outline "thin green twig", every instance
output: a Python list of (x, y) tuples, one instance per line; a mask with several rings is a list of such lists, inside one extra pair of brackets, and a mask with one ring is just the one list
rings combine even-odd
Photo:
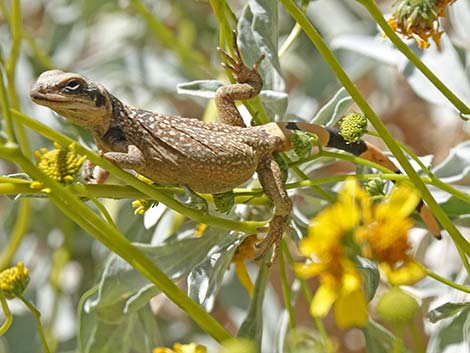
[(3, 313), (5, 317), (5, 321), (3, 323), (0, 327), (0, 336), (4, 335), (11, 325), (13, 321), (13, 317), (8, 305), (6, 298), (2, 290), (0, 288), (0, 303), (2, 307)]
[(283, 293), (284, 305), (287, 311), (289, 318), (289, 325), (290, 329), (294, 329), (296, 326), (295, 317), (292, 305), (292, 301), (291, 294), (288, 282), (285, 260), (285, 249), (286, 245), (284, 239), (281, 243), (280, 250), (278, 258), (279, 262), (279, 268), (280, 272), (282, 293)]
[(44, 329), (42, 325), (40, 317), (41, 317), (41, 314), (35, 306), (23, 296), (21, 295), (17, 295), (17, 298), (21, 300), (28, 309), (30, 310), (34, 317), (37, 325), (41, 340), (44, 350), (46, 353), (50, 353), (49, 347), (45, 336)]

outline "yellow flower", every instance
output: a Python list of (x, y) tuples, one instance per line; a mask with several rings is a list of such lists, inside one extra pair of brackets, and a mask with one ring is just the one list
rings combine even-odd
[(388, 23), (396, 32), (401, 34), (408, 38), (417, 40), (419, 48), (428, 48), (430, 45), (427, 39), (432, 38), (439, 49), (440, 47), (440, 38), (442, 34), (438, 18), (445, 16), (445, 9), (456, 0), (398, 0), (393, 4), (394, 12)]
[(361, 223), (362, 209), (371, 203), (366, 193), (353, 178), (346, 180), (344, 186), (338, 194), (338, 202), (319, 213), (311, 222), (308, 235), (300, 244), (300, 253), (313, 261), (306, 264), (298, 264), (295, 269), (297, 274), (302, 277), (318, 276), (320, 285), (311, 303), (310, 310), (313, 317), (325, 317), (333, 306), (336, 322), (340, 328), (346, 328), (354, 326), (364, 326), (367, 322), (367, 304), (365, 294), (362, 287), (362, 280), (360, 275), (349, 255), (345, 245), (350, 241), (353, 231)]
[(205, 346), (194, 343), (185, 344), (175, 343), (172, 349), (164, 347), (158, 347), (154, 349), (152, 353), (206, 353), (207, 351)]
[(391, 283), (397, 284), (412, 283), (423, 278), (426, 272), (410, 257), (411, 246), (408, 240), (408, 233), (413, 225), (410, 215), (415, 209), (420, 199), (419, 194), (409, 186), (401, 185), (394, 189), (389, 197), (374, 205), (369, 195), (352, 177), (345, 181), (343, 187), (338, 194), (338, 201), (320, 212), (311, 222), (307, 237), (300, 242), (299, 249), (301, 254), (311, 260), (307, 263), (297, 264), (295, 268), (297, 275), (304, 278), (316, 276), (320, 285), (312, 300), (310, 309), (313, 317), (324, 317), (333, 308), (337, 325), (341, 328), (364, 325), (367, 321), (367, 301), (362, 285), (362, 278), (356, 267), (357, 255), (365, 256), (377, 261)]
[[(85, 156), (79, 158), (77, 154), (74, 150), (74, 145), (71, 145), (70, 150), (62, 149), (61, 146), (55, 143), (55, 149), (49, 151), (48, 149), (43, 148), (33, 153), (38, 161), (38, 168), (45, 174), (51, 178), (61, 183), (69, 183), (73, 182), (81, 167), (86, 158)], [(37, 185), (33, 187), (37, 188)]]
[(413, 283), (423, 278), (425, 274), (418, 266), (413, 265), (413, 260), (410, 256), (411, 245), (408, 238), (408, 233), (413, 225), (413, 221), (409, 216), (416, 208), (420, 200), (420, 197), (416, 190), (406, 185), (400, 185), (393, 191), (388, 198), (374, 207), (371, 213), (371, 218), (365, 218), (365, 225), (356, 231), (355, 236), (357, 240), (363, 247), (364, 255), (378, 261), (381, 265), (382, 269), (390, 280), (395, 283)]
[(4, 294), (6, 298), (11, 299), (16, 297), (22, 294), (26, 288), (29, 282), (29, 276), (28, 269), (24, 266), (22, 262), (18, 262), (17, 266), (3, 270), (0, 274), (0, 287)]
[(154, 202), (149, 200), (139, 199), (138, 200), (134, 200), (131, 204), (134, 209), (135, 207), (134, 214), (137, 215), (142, 215), (150, 208), (154, 205)]

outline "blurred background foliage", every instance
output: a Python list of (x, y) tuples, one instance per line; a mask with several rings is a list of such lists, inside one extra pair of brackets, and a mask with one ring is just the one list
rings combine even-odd
[[(80, 73), (101, 83), (122, 100), (142, 108), (181, 116), (216, 118), (206, 99), (176, 93), (177, 84), (204, 79), (225, 79), (216, 48), (219, 44), (219, 25), (208, 1), (166, 0), (77, 0), (22, 0), (21, 7), (23, 40), (16, 69), (16, 87), (21, 110), (27, 114), (88, 146), (93, 146), (90, 134), (57, 118), (48, 110), (31, 103), (28, 94), (30, 85), (41, 72), (54, 68)], [(149, 347), (192, 341), (214, 346), (213, 342), (181, 311), (163, 296), (156, 296), (149, 305), (139, 301), (131, 326), (110, 306), (123, 304), (113, 299), (98, 314), (76, 313), (83, 293), (97, 285), (103, 270), (112, 268), (107, 250), (61, 213), (45, 199), (34, 199), (26, 234), (11, 262), (24, 261), (32, 273), (27, 295), (39, 308), (53, 352), (75, 352), (78, 337), (85, 352), (145, 352)], [(470, 127), (427, 82), (378, 32), (377, 26), (359, 3), (353, 0), (311, 0), (306, 14), (334, 50), (344, 67), (395, 137), (418, 155), (434, 155), (434, 165), (444, 160), (452, 148), (469, 139)], [(286, 114), (308, 120), (340, 89), (339, 82), (302, 32), (280, 60), (286, 91), (290, 96)], [(443, 25), (445, 32), (440, 53), (434, 45), (426, 52), (419, 51), (414, 43), (409, 44), (444, 82), (464, 101), (470, 102), (470, 0), (459, 0), (451, 7)], [(195, 224), (160, 205), (150, 210), (144, 217), (134, 215), (129, 200), (104, 200), (105, 204), (116, 219), (119, 229), (131, 240), (159, 246), (170, 236), (181, 238), (194, 231)], [(283, 308), (278, 266), (274, 266), (264, 303), (263, 352), (273, 352), (283, 346), (286, 352), (312, 352), (315, 346), (306, 302), (300, 300), (295, 309), (299, 328), (280, 344), (279, 339), (287, 319)], [(245, 316), (250, 298), (231, 270), (225, 273), (226, 262), (222, 272), (217, 273), (216, 288), (204, 303), (229, 330), (235, 331)], [(15, 321), (6, 335), (0, 338), (0, 352), (20, 353), (41, 351), (35, 321), (20, 303), (11, 301)], [(466, 278), (449, 238), (437, 244), (418, 231), (415, 238), (419, 253), (427, 264), (449, 278), (462, 281)], [(297, 233), (305, 232), (306, 221), (325, 204), (317, 195), (309, 190), (295, 193)], [(0, 200), (0, 249), (5, 249), (17, 218), (19, 203), (3, 196)], [(365, 350), (362, 335), (357, 329), (342, 334), (329, 319), (326, 326), (341, 352), (360, 352)], [(413, 292), (424, 301), (424, 307), (435, 306), (434, 297), (440, 292), (438, 304), (463, 297), (431, 281), (425, 280)], [(13, 44), (8, 21), (11, 9), (8, 1), (2, 1), (0, 20), (0, 49), (5, 58)], [(333, 164), (321, 163), (310, 167), (311, 177), (354, 171), (353, 167), (343, 162)], [(169, 248), (168, 266), (186, 261), (177, 257), (192, 258), (193, 243), (177, 242)], [(464, 164), (455, 174), (446, 176), (464, 187), (468, 184), (468, 147), (456, 151)], [(281, 9), (279, 16), (279, 43), (283, 42), (296, 23)], [(225, 232), (209, 229), (220, 254), (229, 251), (229, 240), (237, 242), (237, 237), (227, 239)], [(248, 1), (227, 1), (234, 14), (230, 22), (234, 28)], [(52, 142), (28, 131), (32, 151), (52, 146)], [(118, 277), (111, 286), (145, 286), (132, 282), (136, 278)], [(419, 328), (429, 337), (435, 337), (436, 326), (420, 321)], [(10, 174), (18, 172), (14, 166), (0, 159), (0, 174)], [(458, 206), (458, 224), (468, 226), (468, 213)], [(184, 275), (199, 273), (185, 268), (173, 276), (184, 286)], [(392, 1), (377, 1), (385, 13), (391, 13)], [(203, 254), (198, 254), (200, 271), (207, 269)], [(203, 244), (200, 251), (213, 251), (214, 243)], [(380, 139), (370, 136), (370, 141), (384, 148)], [(151, 338), (142, 334), (145, 329), (155, 333)], [(144, 298), (148, 299), (158, 293), (150, 291)], [(256, 266), (250, 265), (251, 274), (256, 273)], [(122, 344), (124, 335), (132, 343)], [(450, 199), (443, 194), (441, 204)], [(440, 168), (443, 176), (450, 169)], [(461, 230), (468, 237), (468, 227)], [(94, 306), (91, 299), (84, 305)], [(437, 348), (428, 352), (444, 352)], [(434, 338), (434, 347), (440, 347)]]

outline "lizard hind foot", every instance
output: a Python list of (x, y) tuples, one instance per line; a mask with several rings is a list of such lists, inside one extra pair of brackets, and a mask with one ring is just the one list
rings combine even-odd
[(255, 261), (259, 261), (267, 255), (271, 249), (273, 249), (270, 260), (267, 262), (267, 266), (270, 266), (276, 261), (278, 253), (281, 240), (284, 233), (288, 228), (288, 216), (282, 216), (278, 215), (274, 216), (269, 225), (269, 229), (267, 234), (256, 246), (259, 250), (258, 254), (255, 259)]
[(261, 79), (259, 76), (258, 69), (260, 64), (265, 57), (265, 55), (260, 55), (257, 59), (254, 65), (250, 68), (245, 64), (241, 55), (237, 42), (237, 36), (235, 30), (233, 33), (233, 40), (232, 45), (234, 54), (232, 55), (227, 52), (223, 49), (219, 47), (217, 49), (219, 53), (223, 56), (227, 63), (222, 63), (223, 67), (231, 71), (234, 75), (237, 82), (242, 83), (252, 81), (260, 81)]

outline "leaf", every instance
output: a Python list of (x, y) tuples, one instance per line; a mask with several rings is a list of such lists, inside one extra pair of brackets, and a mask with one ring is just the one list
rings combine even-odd
[(244, 238), (242, 234), (235, 232), (230, 235), (225, 233), (227, 240), (217, 247), (212, 248), (211, 252), (207, 254), (205, 261), (204, 261), (192, 269), (187, 279), (188, 291), (188, 295), (195, 301), (203, 306), (208, 311), (212, 310), (215, 298), (221, 286), (223, 278), (227, 270), (231, 263), (231, 260), (235, 251)]
[(454, 303), (448, 302), (428, 312), (427, 317), (433, 324), (439, 321), (456, 315), (464, 309), (466, 308), (470, 308), (470, 303)]
[[(392, 352), (394, 347), (395, 337), (386, 329), (378, 323), (370, 319), (367, 326), (362, 329), (365, 338), (366, 344), (366, 351), (369, 353), (388, 353)], [(411, 353), (406, 348), (400, 352), (407, 353)]]
[(269, 112), (273, 115), (277, 115), (281, 117), (285, 115), (287, 109), (288, 103), (288, 96), (286, 93), (277, 91), (267, 90), (262, 90), (259, 95), (261, 100), (263, 104)]
[(461, 181), (470, 177), (470, 141), (466, 141), (456, 146), (450, 150), (449, 154), (446, 159), (433, 169), (434, 175), (446, 183), (450, 183), (458, 181)]
[(252, 340), (256, 342), (258, 346), (258, 351), (261, 351), (262, 330), (263, 324), (263, 314), (262, 312), (264, 297), (268, 280), (270, 269), (266, 264), (266, 258), (270, 255), (268, 255), (260, 265), (258, 276), (256, 280), (254, 292), (248, 311), (247, 315), (240, 328), (237, 337), (244, 337)]
[(448, 7), (448, 13), (450, 21), (453, 29), (460, 38), (465, 42), (470, 42), (470, 0), (463, 0), (455, 3), (451, 6)]
[[(202, 238), (186, 238), (155, 246), (140, 244), (134, 244), (144, 253), (171, 279), (176, 280), (185, 276), (194, 268), (207, 260), (208, 256), (227, 247), (237, 241), (239, 234), (228, 234), (223, 230), (208, 228)], [(153, 286), (149, 286), (149, 282), (126, 262), (116, 255), (112, 255), (106, 265), (101, 277), (97, 295), (94, 299), (90, 299), (90, 310), (97, 309), (123, 302), (122, 308), (136, 308), (135, 304), (128, 306), (142, 295), (150, 296), (149, 291), (155, 295), (159, 291)]]
[[(453, 106), (441, 92), (417, 69), (396, 49), (387, 40), (375, 37), (359, 35), (346, 35), (344, 36), (339, 36), (332, 41), (333, 47), (348, 49), (389, 65), (395, 66), (405, 77), (416, 94), (428, 102), (448, 107), (455, 110)], [(423, 51), (417, 49), (415, 52), (429, 69), (452, 91), (461, 99), (468, 104), (470, 101), (470, 82), (457, 52), (448, 37), (444, 33), (441, 38), (441, 50), (439, 51), (435, 45)]]
[(362, 257), (358, 257), (359, 265), (358, 263), (357, 268), (361, 274), (363, 281), (363, 286), (367, 296), (367, 300), (370, 301), (372, 300), (375, 294), (379, 284), (380, 278), (380, 274), (376, 263), (372, 261)]
[(428, 345), (427, 353), (450, 353), (454, 352), (465, 353), (470, 353), (470, 305), (468, 305), (462, 309), (458, 315), (454, 316), (450, 319), (440, 322), (438, 327), (432, 336)]
[(177, 85), (177, 94), (184, 94), (198, 97), (209, 98), (215, 98), (215, 93), (217, 89), (223, 86), (223, 84), (216, 80), (197, 80), (192, 82), (181, 83)]
[(330, 101), (325, 104), (312, 119), (310, 123), (317, 124), (327, 126), (332, 126), (336, 124), (344, 114), (349, 107), (350, 107), (352, 103), (352, 99), (344, 88), (340, 88)]
[(281, 74), (281, 70), (277, 52), (278, 32), (278, 0), (250, 0), (246, 5), (240, 18), (237, 26), (240, 49), (248, 66), (253, 65), (261, 54), (265, 54), (265, 58), (259, 67), (262, 74), (265, 88), (280, 91), (284, 91), (285, 85)]
[(156, 346), (157, 342), (155, 333), (158, 332), (152, 312), (148, 306), (144, 306), (139, 311), (129, 314), (126, 319), (115, 323), (107, 322), (99, 319), (96, 312), (86, 312), (84, 308), (80, 308), (79, 326), (78, 343), (79, 352), (86, 353), (126, 353), (130, 352), (145, 353), (152, 351)]

